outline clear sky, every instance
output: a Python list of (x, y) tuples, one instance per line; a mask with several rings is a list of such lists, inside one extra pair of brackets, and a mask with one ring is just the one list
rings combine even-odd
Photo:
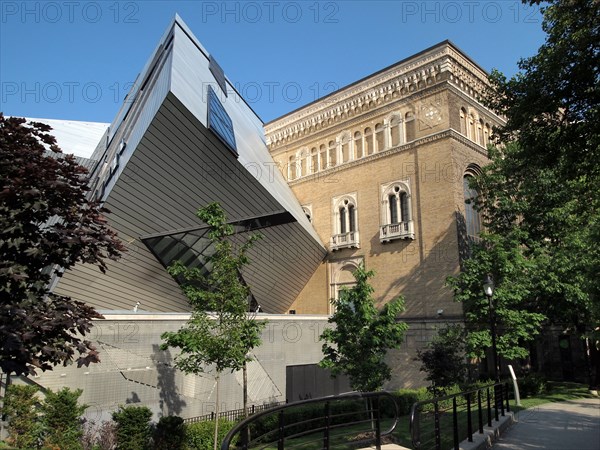
[(487, 71), (496, 68), (511, 76), (517, 71), (517, 60), (534, 54), (544, 40), (539, 7), (522, 5), (519, 1), (260, 1), (84, 1), (70, 0), (25, 2), (0, 0), (0, 109), (5, 115), (89, 121), (111, 122), (130, 86), (150, 55), (175, 13), (179, 14), (207, 50), (214, 55), (225, 72), (264, 121), (269, 121), (335, 90), (446, 39), (450, 39)]

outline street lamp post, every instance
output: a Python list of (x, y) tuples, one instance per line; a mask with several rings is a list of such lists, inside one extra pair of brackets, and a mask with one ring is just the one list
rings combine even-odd
[(494, 369), (494, 377), (496, 382), (499, 382), (499, 375), (498, 360), (496, 340), (496, 320), (493, 302), (493, 294), (495, 285), (491, 274), (487, 274), (485, 279), (483, 283), (484, 292), (488, 299), (489, 305), (490, 326), (491, 332), (492, 346)]

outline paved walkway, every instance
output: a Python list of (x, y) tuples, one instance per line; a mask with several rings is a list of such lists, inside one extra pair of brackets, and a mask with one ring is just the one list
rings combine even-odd
[(550, 403), (519, 412), (515, 419), (519, 421), (503, 433), (492, 449), (498, 450), (600, 450), (600, 399), (583, 399), (554, 403)]

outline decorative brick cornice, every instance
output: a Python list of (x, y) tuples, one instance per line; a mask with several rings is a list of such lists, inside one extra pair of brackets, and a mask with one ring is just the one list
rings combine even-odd
[(487, 157), (487, 150), (478, 144), (472, 141), (460, 133), (453, 129), (448, 129), (396, 147), (355, 160), (340, 164), (334, 167), (317, 172), (288, 182), (289, 186), (293, 187), (303, 183), (317, 180), (321, 178), (327, 178), (332, 177), (337, 173), (351, 168), (370, 163), (375, 160), (387, 157), (396, 154), (410, 151), (422, 145), (448, 138), (453, 139), (468, 147), (483, 156)]
[(457, 88), (448, 81), (444, 81), (420, 90), (400, 99), (396, 99), (392, 102), (384, 103), (357, 116), (350, 117), (343, 122), (339, 122), (329, 127), (300, 136), (295, 140), (283, 143), (283, 145), (273, 146), (269, 149), (273, 156), (284, 153), (291, 149), (296, 149), (309, 146), (308, 144), (327, 138), (333, 135), (337, 135), (347, 130), (354, 130), (359, 125), (366, 125), (369, 121), (392, 113), (408, 105), (415, 104), (423, 98), (436, 95), (446, 91), (448, 88), (455, 89)]
[(267, 143), (272, 150), (311, 135), (325, 129), (332, 129), (351, 118), (365, 115), (393, 99), (403, 99), (434, 85), (449, 80), (459, 86), (466, 94), (475, 99), (482, 93), (487, 84), (487, 74), (448, 42), (426, 52), (354, 84), (279, 119), (265, 125)]

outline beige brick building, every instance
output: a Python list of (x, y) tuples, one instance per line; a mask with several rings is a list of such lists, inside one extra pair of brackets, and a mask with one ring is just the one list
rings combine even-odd
[(477, 217), (464, 199), (472, 194), (465, 190), (464, 179), (486, 163), (486, 149), (493, 127), (501, 120), (477, 100), (487, 82), (487, 73), (449, 41), (445, 41), (369, 76), (265, 125), (269, 150), (328, 250), (328, 255), (290, 308), (297, 313), (325, 314), (330, 312), (329, 299), (336, 296), (339, 289), (352, 283), (352, 271), (361, 262), (376, 272), (373, 282), (377, 303), (382, 304), (401, 294), (407, 299), (404, 318), (411, 326), (411, 336), (418, 340), (422, 330), (430, 329), (442, 321), (459, 321), (462, 317), (462, 305), (453, 302), (452, 293), (445, 285), (445, 279), (459, 270), (460, 250), (466, 234), (476, 234), (479, 226)]
[[(449, 41), (440, 43), (265, 125), (258, 118), (178, 15), (172, 21), (111, 124), (105, 130), (89, 160), (92, 192), (111, 210), (110, 223), (127, 245), (128, 253), (118, 261), (110, 261), (107, 274), (82, 263), (56, 278), (55, 292), (75, 298), (101, 311), (107, 319), (96, 321), (89, 338), (101, 352), (102, 362), (87, 368), (74, 365), (42, 373), (23, 381), (55, 389), (65, 386), (83, 388), (82, 402), (90, 405), (88, 420), (104, 420), (124, 402), (149, 406), (156, 415), (177, 414), (187, 418), (215, 411), (217, 384), (210, 367), (197, 376), (181, 372), (172, 365), (177, 350), (160, 351), (161, 333), (179, 329), (189, 317), (189, 305), (177, 281), (165, 270), (174, 260), (201, 268), (212, 250), (206, 239), (207, 226), (193, 214), (199, 206), (218, 200), (239, 234), (259, 230), (263, 237), (249, 252), (251, 267), (241, 274), (268, 322), (249, 368), (249, 401), (253, 406), (339, 393), (349, 389), (345, 380), (333, 380), (316, 365), (322, 357), (320, 336), (327, 325), (331, 297), (353, 282), (352, 271), (361, 263), (376, 272), (373, 282), (376, 300), (380, 305), (401, 294), (407, 301), (402, 319), (410, 325), (403, 347), (389, 356), (393, 379), (385, 388), (424, 386), (426, 382), (414, 358), (442, 323), (463, 321), (462, 305), (453, 302), (452, 293), (445, 285), (446, 276), (459, 272), (461, 257), (470, 236), (478, 234), (478, 217), (465, 199), (474, 195), (464, 180), (487, 162), (486, 149), (493, 128), (501, 120), (477, 100), (487, 83), (487, 73)], [(222, 377), (219, 400), (222, 410), (238, 409), (244, 380), (239, 371)], [(554, 339), (554, 355), (563, 355)], [(272, 169), (274, 161), (283, 175)]]

